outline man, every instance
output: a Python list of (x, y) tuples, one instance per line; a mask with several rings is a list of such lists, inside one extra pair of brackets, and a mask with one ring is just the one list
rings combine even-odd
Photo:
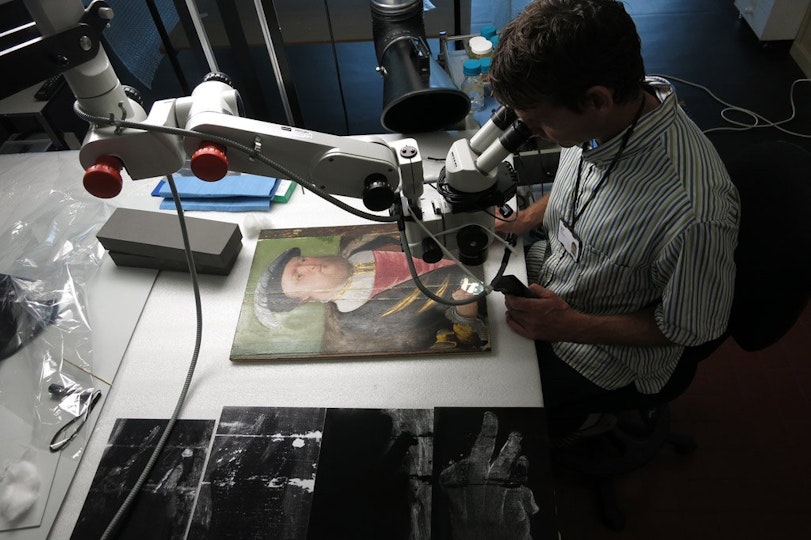
[[(303, 256), (299, 248), (288, 249), (271, 262), (256, 287), (254, 309), (257, 319), (265, 326), (272, 327), (278, 313), (291, 311), (304, 302), (320, 302), (326, 305), (326, 319), (322, 353), (356, 352), (397, 352), (410, 353), (443, 348), (462, 348), (466, 350), (483, 350), (489, 339), (482, 305), (476, 302), (450, 308), (426, 297), (414, 284), (404, 254), (395, 238), (377, 234), (342, 239), (341, 255), (309, 257)], [(436, 295), (459, 300), (472, 296), (464, 287), (465, 277), (451, 260), (442, 260), (433, 264), (414, 259), (417, 273), (425, 286)]]
[(726, 327), (733, 294), (739, 204), (737, 192), (712, 145), (679, 106), (674, 90), (663, 78), (645, 78), (639, 35), (622, 3), (614, 0), (536, 0), (503, 30), (491, 69), (493, 93), (501, 103), (511, 107), (534, 134), (563, 146), (553, 191), (511, 220), (499, 221), (498, 230), (520, 234), (542, 226), (548, 240), (532, 246), (526, 256), (535, 298), (506, 297), (507, 322), (514, 331), (537, 342), (545, 403), (549, 410), (553, 435), (591, 427), (587, 413), (619, 410), (633, 393), (658, 394), (673, 372), (685, 347), (697, 345), (721, 335)]

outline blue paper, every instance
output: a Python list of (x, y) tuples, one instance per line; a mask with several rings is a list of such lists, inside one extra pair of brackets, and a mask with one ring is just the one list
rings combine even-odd
[[(184, 211), (206, 211), (229, 212), (237, 212), (268, 211), (271, 205), (271, 197), (232, 197), (223, 199), (201, 198), (185, 198), (181, 200), (182, 206)], [(173, 200), (164, 198), (161, 202), (160, 207), (161, 210), (175, 210), (175, 206)]]
[[(241, 174), (239, 175), (229, 175), (216, 182), (205, 182), (195, 177), (179, 176), (175, 178), (175, 183), (184, 211), (250, 212), (255, 211), (268, 211), (277, 189), (281, 182), (274, 178)], [(163, 197), (160, 206), (161, 210), (171, 210), (175, 209), (170, 188), (167, 181), (161, 180), (152, 192), (152, 196)]]
[[(189, 198), (257, 197), (266, 198), (272, 195), (278, 181), (274, 178), (248, 174), (240, 174), (238, 175), (227, 175), (221, 180), (214, 182), (207, 182), (192, 176), (178, 176), (174, 178), (180, 199)], [(167, 198), (172, 198), (171, 190), (167, 182), (162, 180), (153, 191), (151, 195)]]

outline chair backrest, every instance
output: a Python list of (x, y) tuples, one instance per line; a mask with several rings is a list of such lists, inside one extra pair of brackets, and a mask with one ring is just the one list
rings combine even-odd
[(794, 144), (783, 141), (769, 141), (754, 144), (726, 164), (729, 173), (740, 194), (741, 206), (741, 219), (735, 258), (737, 268), (734, 298), (727, 333), (712, 341), (695, 347), (687, 347), (670, 379), (660, 393), (650, 396), (649, 402), (641, 400), (642, 406), (652, 406), (670, 401), (683, 393), (692, 382), (699, 362), (708, 357), (730, 336), (746, 351), (760, 350), (776, 342), (792, 327), (811, 297), (811, 153)]
[(741, 221), (735, 258), (737, 269), (735, 292), (728, 331), (743, 350), (752, 351), (762, 349), (778, 341), (793, 325), (807, 304), (811, 293), (811, 153), (799, 146), (785, 141), (769, 141), (755, 144), (743, 150), (739, 156), (727, 163), (729, 173), (740, 194), (741, 204)]

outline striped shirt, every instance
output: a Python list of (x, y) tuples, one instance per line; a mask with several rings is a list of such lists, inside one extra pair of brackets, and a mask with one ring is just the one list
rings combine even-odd
[[(652, 78), (646, 80), (662, 104), (641, 118), (609, 177), (594, 191), (618, 150), (622, 134), (593, 149), (564, 148), (544, 219), (548, 241), (538, 282), (563, 298), (575, 311), (597, 315), (630, 313), (654, 306), (657, 326), (674, 345), (652, 347), (582, 344), (559, 342), (551, 345), (560, 358), (592, 382), (606, 389), (617, 389), (633, 382), (641, 393), (657, 393), (669, 379), (685, 346), (698, 345), (721, 335), (726, 330), (733, 294), (735, 270), (733, 255), (737, 240), (739, 212), (738, 194), (713, 146), (679, 106), (673, 87), (664, 79)], [(580, 156), (583, 160), (577, 209), (580, 214), (573, 229), (581, 242), (579, 260), (575, 260), (557, 239), (561, 218), (571, 223), (571, 206)]]

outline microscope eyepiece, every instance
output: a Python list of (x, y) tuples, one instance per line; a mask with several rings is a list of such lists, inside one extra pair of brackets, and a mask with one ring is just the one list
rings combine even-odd
[(530, 138), (532, 134), (528, 126), (518, 119), (515, 119), (510, 126), (499, 138), (501, 145), (512, 153), (516, 151)]

